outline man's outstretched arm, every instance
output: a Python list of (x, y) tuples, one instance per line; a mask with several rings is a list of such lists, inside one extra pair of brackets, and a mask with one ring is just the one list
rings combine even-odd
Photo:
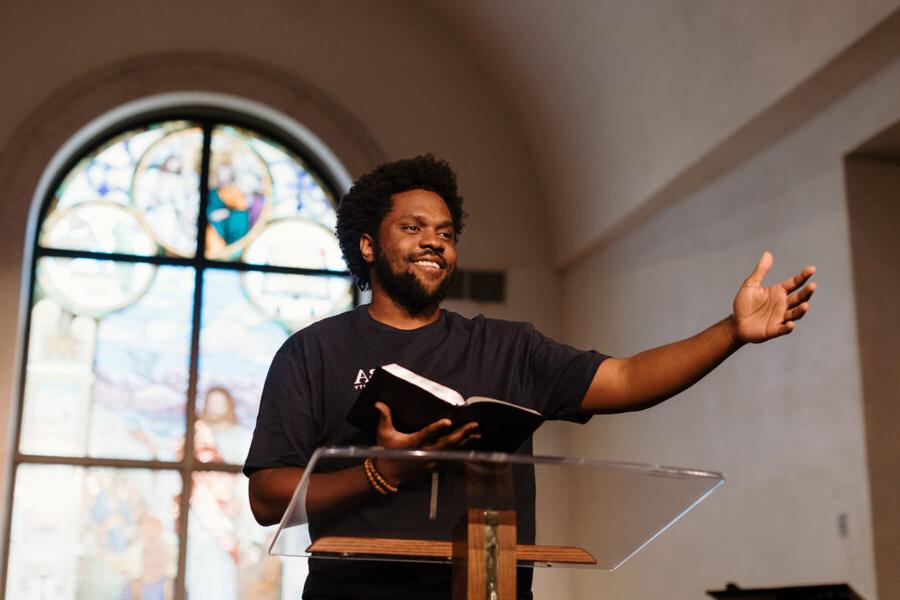
[(623, 412), (644, 409), (670, 398), (698, 381), (744, 344), (761, 342), (790, 333), (798, 320), (808, 312), (810, 299), (817, 285), (809, 280), (815, 272), (815, 267), (807, 266), (796, 275), (770, 287), (764, 287), (762, 282), (773, 261), (771, 253), (765, 251), (753, 272), (743, 283), (734, 300), (733, 314), (696, 335), (680, 341), (643, 352), (628, 358), (610, 358), (601, 363), (581, 404), (581, 411), (588, 414)]

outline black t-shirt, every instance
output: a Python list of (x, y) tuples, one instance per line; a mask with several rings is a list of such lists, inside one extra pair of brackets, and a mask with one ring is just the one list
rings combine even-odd
[[(261, 468), (305, 466), (317, 447), (335, 445), (373, 445), (375, 440), (347, 423), (346, 414), (376, 367), (393, 362), (458, 391), (463, 397), (479, 395), (502, 399), (535, 409), (548, 419), (583, 421), (577, 411), (597, 367), (605, 357), (597, 353), (578, 350), (545, 337), (528, 324), (476, 317), (472, 320), (444, 310), (436, 322), (415, 330), (400, 330), (373, 320), (365, 305), (354, 310), (313, 324), (289, 338), (274, 356), (263, 391), (257, 423), (244, 471), (248, 476)], [(397, 563), (378, 563), (312, 560), (303, 598), (449, 598), (449, 568), (413, 566)], [(330, 534), (357, 534), (370, 531), (387, 537), (400, 534), (419, 504), (427, 502), (426, 494), (410, 493), (402, 498), (392, 496), (392, 502), (355, 511), (326, 526)], [(516, 476), (520, 542), (533, 536), (534, 473)], [(520, 573), (521, 598), (529, 598), (530, 573)], [(530, 439), (519, 451), (531, 453)], [(442, 489), (441, 494), (453, 494), (453, 490)], [(378, 595), (379, 584), (384, 588), (383, 595)]]

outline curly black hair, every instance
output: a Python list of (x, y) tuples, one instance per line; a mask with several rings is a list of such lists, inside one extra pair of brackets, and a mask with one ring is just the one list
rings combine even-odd
[(456, 234), (461, 233), (466, 215), (462, 207), (462, 199), (457, 190), (456, 175), (447, 162), (436, 158), (431, 153), (410, 159), (405, 159), (381, 165), (357, 179), (338, 206), (336, 232), (344, 259), (360, 290), (364, 290), (370, 287), (369, 269), (359, 250), (359, 240), (363, 234), (370, 234), (376, 241), (380, 224), (392, 208), (391, 195), (415, 189), (424, 189), (438, 194), (447, 204)]

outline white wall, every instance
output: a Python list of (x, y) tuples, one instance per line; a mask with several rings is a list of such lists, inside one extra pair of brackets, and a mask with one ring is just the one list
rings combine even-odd
[[(867, 599), (876, 599), (866, 447), (842, 155), (900, 118), (900, 61), (896, 61), (791, 135), (732, 172), (572, 267), (564, 277), (565, 332), (568, 340), (623, 355), (689, 335), (729, 313), (732, 296), (764, 248), (772, 250), (777, 260), (768, 281), (780, 281), (808, 263), (817, 264), (819, 288), (811, 313), (792, 335), (759, 347), (745, 347), (708, 378), (674, 400), (643, 413), (597, 418), (573, 439), (572, 453), (612, 459), (655, 462), (722, 471), (728, 479), (723, 488), (614, 575), (599, 579), (578, 573), (575, 597), (589, 593), (634, 599), (699, 598), (705, 589), (720, 589), (730, 580), (745, 586), (847, 581)], [(848, 516), (849, 535), (841, 538), (836, 521), (842, 512)]]
[(551, 213), (555, 257), (566, 264), (739, 128), (780, 99), (899, 6), (898, 0), (755, 0), (751, 2), (720, 2), (713, 0), (573, 0), (561, 4), (536, 0), (436, 0), (432, 5), (462, 34), (470, 38), (473, 52), (497, 80), (527, 135)]
[(895, 127), (887, 135), (887, 151), (868, 148), (859, 149), (856, 156), (846, 162), (848, 204), (856, 297), (860, 299), (856, 311), (870, 485), (875, 559), (879, 589), (883, 591), (900, 589), (900, 571), (896, 567), (900, 553), (900, 479), (900, 440), (896, 427), (900, 420), (900, 371), (897, 367), (900, 350), (900, 310), (897, 305), (900, 294), (900, 183), (900, 154), (900, 127)]

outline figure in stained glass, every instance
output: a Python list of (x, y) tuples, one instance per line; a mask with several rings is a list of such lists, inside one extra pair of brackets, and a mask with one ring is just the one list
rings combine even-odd
[(147, 148), (135, 167), (131, 195), (134, 206), (140, 210), (158, 242), (169, 253), (176, 256), (189, 257), (195, 254), (197, 237), (196, 226), (199, 207), (199, 190), (201, 155), (204, 134), (200, 128), (190, 127), (170, 133), (156, 141)]
[(225, 387), (216, 386), (209, 389), (205, 396), (202, 409), (198, 414), (195, 430), (194, 446), (197, 458), (202, 462), (224, 462), (234, 464), (240, 464), (249, 445), (250, 433), (248, 429), (240, 425), (236, 415), (234, 397)]
[(218, 164), (214, 176), (216, 186), (210, 188), (207, 212), (210, 229), (207, 242), (211, 254), (221, 254), (225, 246), (233, 244), (247, 235), (252, 227), (259, 219), (265, 200), (258, 182), (251, 177), (242, 177), (241, 186), (231, 163)]
[(207, 255), (211, 258), (230, 258), (240, 254), (253, 231), (264, 225), (272, 188), (269, 170), (265, 162), (245, 140), (244, 136), (232, 128), (218, 128), (213, 134), (210, 164), (207, 212), (208, 225), (206, 237)]

